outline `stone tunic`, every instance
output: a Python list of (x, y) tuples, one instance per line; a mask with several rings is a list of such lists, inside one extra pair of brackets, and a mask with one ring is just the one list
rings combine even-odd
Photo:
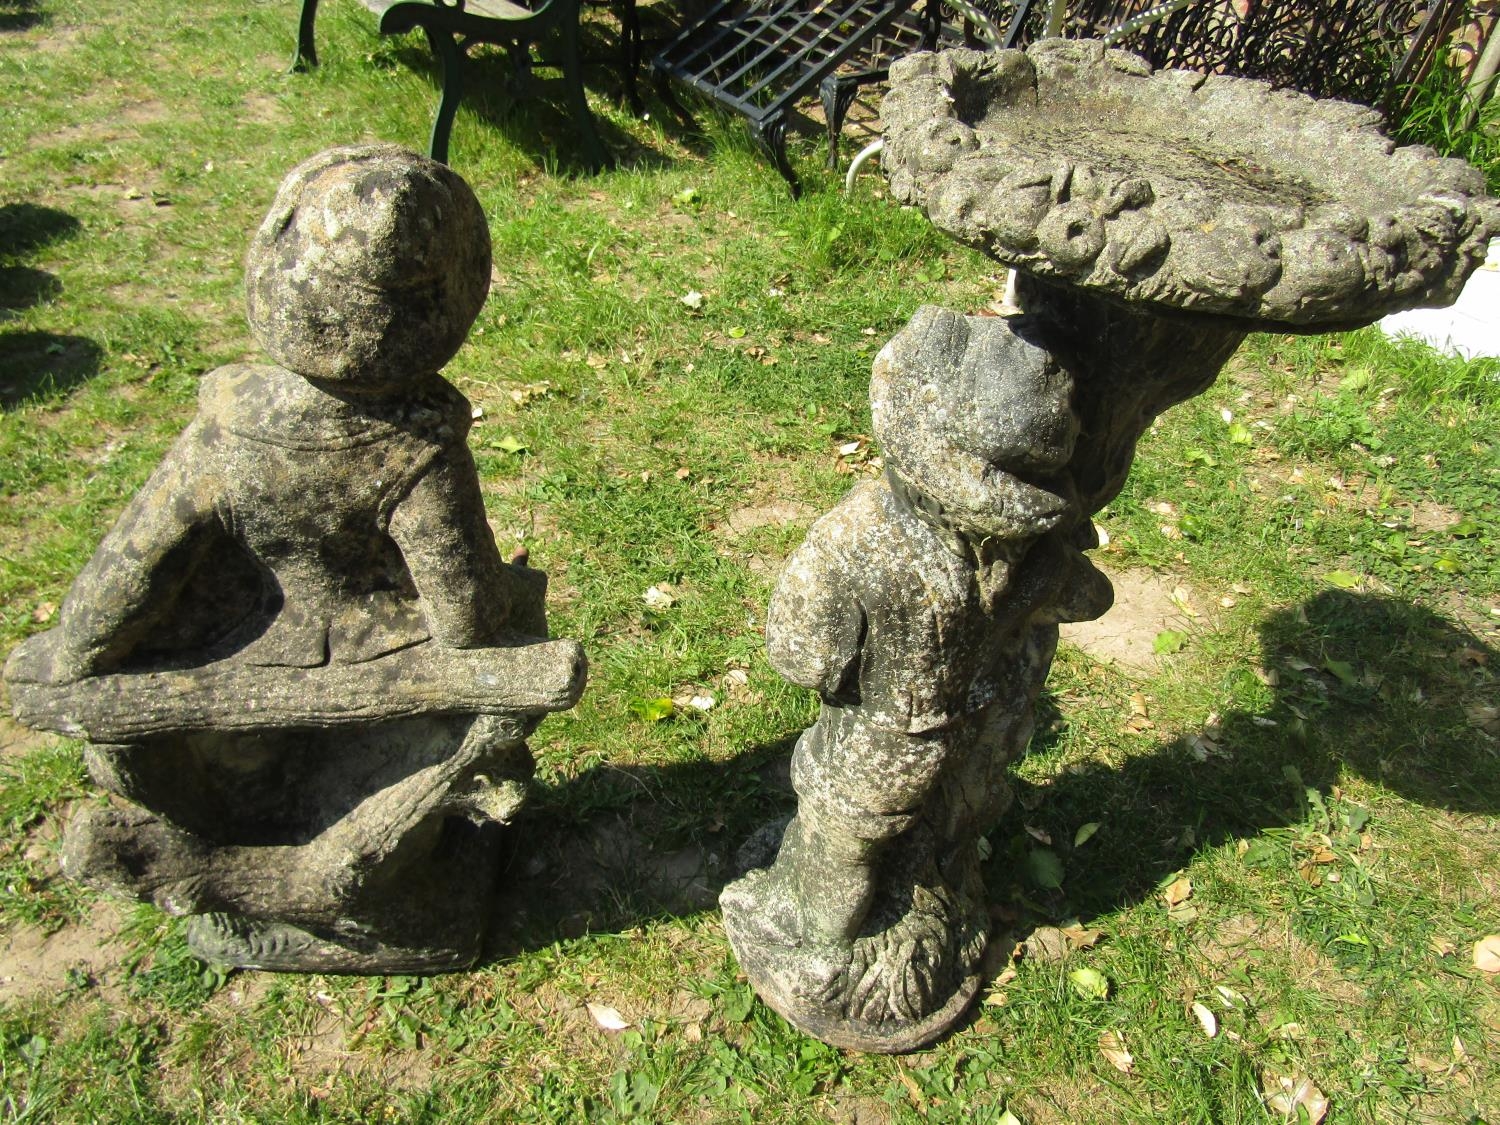
[(882, 840), (902, 831), (935, 782), (966, 719), (978, 717), (997, 696), (1000, 645), (973, 565), (946, 547), (937, 531), (900, 506), (882, 482), (858, 486), (838, 507), (817, 522), (788, 563), (769, 607), (766, 632), (771, 663), (787, 680), (817, 690), (824, 701), (819, 720), (799, 741), (793, 760), (793, 782), (808, 814), (836, 818), (845, 831), (860, 839)]
[(204, 377), (198, 413), (75, 583), (61, 615), (62, 659), (75, 673), (199, 662), (232, 654), (245, 664), (299, 667), (367, 661), (432, 638), (453, 648), (490, 644), (507, 621), (519, 627), (540, 614), (541, 585), (502, 561), (485, 522), (473, 463), (464, 440), (471, 420), (468, 402), (436, 374), (385, 399), (332, 393), (277, 366), (230, 365)]

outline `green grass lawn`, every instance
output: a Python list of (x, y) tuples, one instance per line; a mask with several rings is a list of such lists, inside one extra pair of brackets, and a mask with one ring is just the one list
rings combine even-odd
[[(1500, 530), (1500, 363), (1460, 363), (1368, 331), (1332, 338), (1252, 337), (1210, 393), (1169, 413), (1145, 438), (1128, 488), (1101, 516), (1104, 566), (1154, 571), (1187, 607), (1154, 669), (1134, 674), (1063, 647), (1031, 754), (1016, 770), (1017, 806), (990, 836), (996, 978), (968, 1024), (934, 1049), (901, 1059), (846, 1054), (792, 1032), (740, 979), (713, 901), (745, 836), (791, 806), (784, 759), (816, 702), (771, 674), (762, 651), (763, 612), (779, 561), (854, 479), (875, 471), (865, 390), (874, 352), (925, 301), (973, 311), (995, 300), (1001, 273), (884, 197), (871, 174), (846, 201), (811, 140), (793, 150), (810, 189), (799, 203), (733, 124), (701, 111), (693, 133), (656, 102), (646, 122), (624, 112), (612, 72), (591, 72), (591, 99), (621, 169), (579, 177), (573, 129), (555, 102), (507, 100), (497, 58), (458, 117), (451, 155), (490, 215), (496, 263), (490, 303), (447, 375), (484, 411), (471, 436), (498, 540), (550, 574), (553, 630), (587, 645), (592, 675), (583, 703), (538, 731), (539, 790), (522, 823), (490, 961), (476, 972), (426, 980), (218, 974), (183, 954), (179, 925), (150, 909), (106, 903), (57, 876), (57, 838), (71, 802), (89, 797), (76, 744), (0, 727), (0, 999), (0, 1117), (13, 1122), (514, 1122), (1316, 1122), (1392, 1122), (1500, 1121), (1500, 982), (1475, 968), (1474, 943), (1500, 931)], [(317, 72), (289, 75), (296, 2), (0, 0), (0, 652), (47, 625), (76, 571), (192, 412), (200, 374), (256, 354), (240, 308), (243, 250), (287, 169), (323, 147), (373, 138), (425, 147), (436, 81), (421, 37), (384, 42), (353, 0), (324, 0)], [(613, 1007), (630, 1028), (603, 1031), (588, 1005)], [(659, 701), (712, 695), (707, 713)], [(608, 36), (607, 16), (589, 13), (596, 48)]]

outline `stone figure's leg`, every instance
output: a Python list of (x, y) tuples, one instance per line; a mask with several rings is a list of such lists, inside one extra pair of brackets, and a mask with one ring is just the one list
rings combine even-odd
[[(494, 841), (477, 828), (509, 820), (520, 806), (531, 763), (523, 738), (534, 722), (485, 716), (472, 719), (410, 720), (362, 736), (304, 731), (279, 740), (205, 736), (164, 745), (91, 751), (97, 778), (151, 808), (85, 809), (70, 823), (62, 858), (67, 875), (95, 886), (152, 901), (170, 913), (213, 916), (193, 927), (195, 949), (222, 962), (265, 968), (341, 971), (404, 971), (459, 967), (476, 957), (482, 926), (475, 889), (494, 874)], [(259, 769), (247, 768), (255, 743), (263, 744)]]

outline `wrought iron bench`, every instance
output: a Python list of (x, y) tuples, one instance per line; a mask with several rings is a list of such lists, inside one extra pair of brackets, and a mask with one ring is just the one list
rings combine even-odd
[(722, 0), (670, 42), (651, 61), (662, 97), (672, 100), (664, 79), (676, 79), (747, 119), (752, 135), (788, 183), (795, 197), (801, 186), (786, 153), (787, 116), (797, 102), (817, 91), (823, 99), (832, 159), (842, 118), (855, 86), (883, 75), (884, 60), (870, 62), (870, 48), (919, 3), (915, 0)]
[[(583, 88), (579, 47), (579, 0), (537, 0), (531, 7), (507, 0), (360, 0), (378, 19), (381, 34), (401, 34), (420, 26), (442, 64), (443, 87), (432, 130), (429, 151), (432, 158), (446, 164), (451, 125), (464, 92), (464, 73), (471, 44), (486, 43), (504, 46), (516, 60), (523, 60), (530, 44), (555, 37), (568, 107), (575, 120), (586, 161), (594, 171), (613, 163), (601, 140)], [(320, 0), (303, 0), (294, 69), (303, 70), (318, 65), (313, 29)], [(624, 20), (628, 56), (634, 31), (633, 18)], [(629, 17), (633, 17), (633, 4), (627, 4)]]

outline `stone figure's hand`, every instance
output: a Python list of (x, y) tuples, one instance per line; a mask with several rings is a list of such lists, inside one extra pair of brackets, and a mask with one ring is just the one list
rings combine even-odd
[(53, 629), (33, 637), (19, 645), (11, 654), (5, 665), (4, 676), (5, 681), (46, 684), (70, 683), (88, 676), (94, 670), (86, 655), (69, 651), (63, 642), (63, 629)]

